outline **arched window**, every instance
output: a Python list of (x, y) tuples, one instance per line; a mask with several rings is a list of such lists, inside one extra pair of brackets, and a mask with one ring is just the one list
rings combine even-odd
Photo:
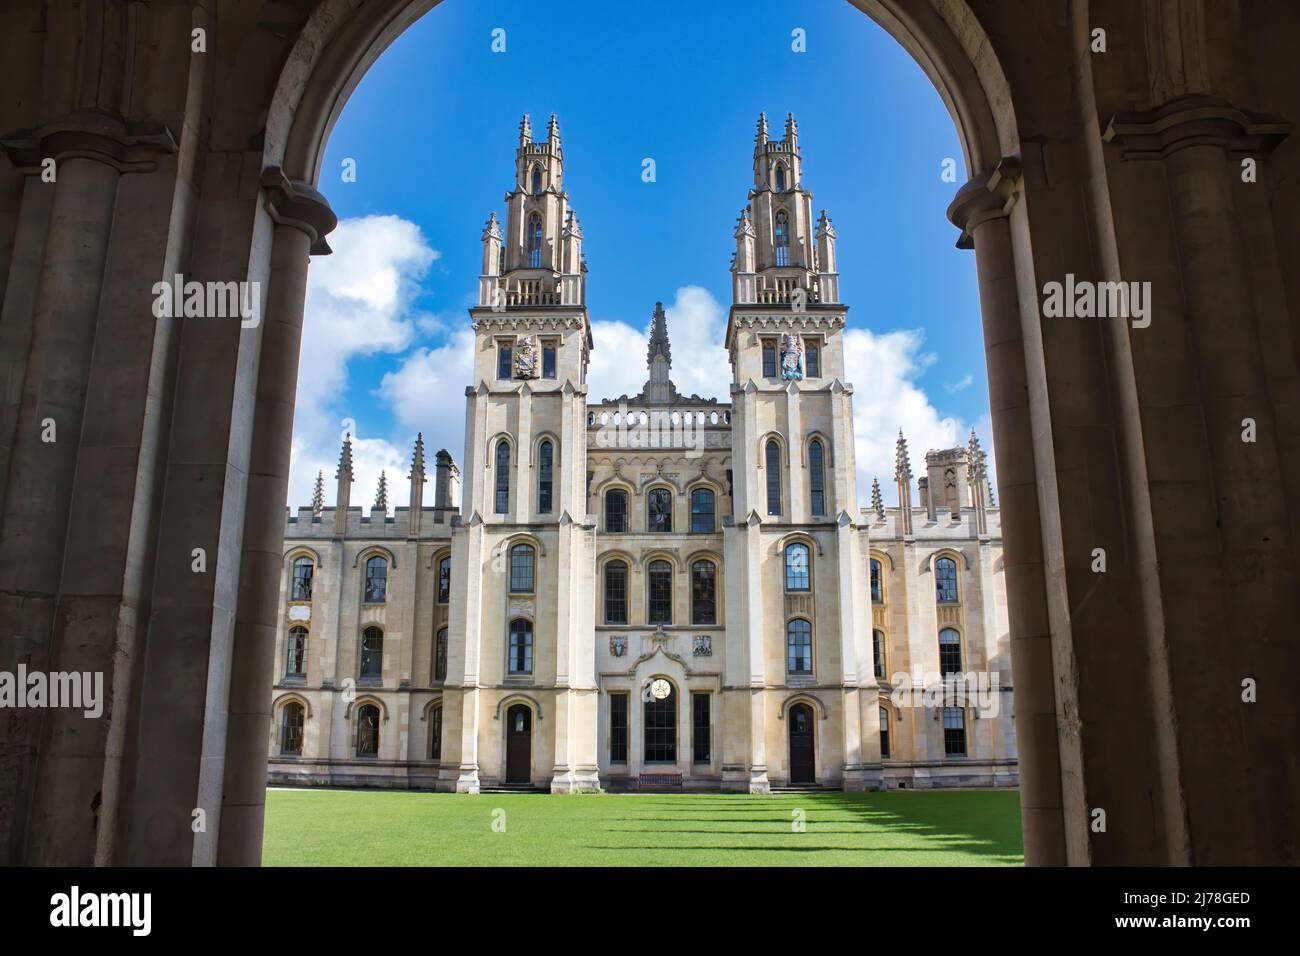
[(822, 441), (814, 439), (809, 446), (808, 453), (811, 500), (811, 512), (813, 516), (824, 516), (826, 512), (824, 485), (824, 460)]
[(359, 672), (360, 680), (378, 681), (382, 678), (383, 631), (377, 627), (367, 627), (363, 632), (361, 646), (361, 656)]
[(379, 708), (372, 704), (365, 704), (357, 709), (356, 742), (356, 757), (377, 757), (379, 746), (379, 733), (380, 715)]
[(958, 590), (957, 567), (956, 562), (950, 557), (941, 557), (935, 563), (936, 599), (939, 604), (958, 603)]
[(873, 632), (873, 650), (874, 676), (878, 679), (884, 679), (885, 675), (885, 636), (881, 630), (875, 629)]
[(449, 604), (451, 577), (451, 556), (442, 558), (439, 564), (438, 587), (437, 603), (441, 604)]
[(543, 231), (541, 219), (537, 213), (533, 213), (529, 218), (527, 231), (528, 253), (528, 268), (540, 268), (542, 263), (542, 249)]
[(784, 165), (778, 163), (775, 170), (775, 191), (780, 192), (784, 192), (786, 188), (786, 175)]
[(507, 514), (509, 509), (509, 494), (510, 446), (505, 440), (499, 440), (496, 448), (495, 493), (494, 511), (498, 514)]
[(534, 164), (532, 168), (532, 183), (531, 187), (533, 195), (539, 195), (543, 192), (542, 181), (542, 172), (540, 164)]
[(432, 707), (429, 713), (429, 760), (441, 760), (441, 742), (443, 710), (441, 705)]
[(812, 671), (812, 633), (811, 624), (807, 620), (796, 618), (787, 623), (787, 670), (790, 675), (810, 675)]
[(940, 631), (939, 638), (940, 663), (941, 673), (945, 677), (951, 674), (960, 674), (962, 670), (962, 657), (960, 637), (957, 631), (951, 628), (945, 628)]
[(657, 560), (650, 564), (648, 570), (648, 624), (672, 624), (672, 567), (667, 561)]
[(964, 715), (962, 708), (950, 707), (944, 707), (943, 712), (944, 744), (946, 756), (966, 756), (966, 741)]
[(376, 555), (367, 559), (366, 566), (364, 597), (364, 603), (384, 603), (386, 599), (386, 589), (388, 562), (384, 557)]
[(774, 230), (775, 252), (775, 266), (780, 267), (785, 267), (790, 265), (789, 232), (788, 217), (784, 211), (779, 211), (776, 217)]
[(617, 625), (624, 625), (628, 623), (628, 565), (620, 561), (609, 561), (604, 568), (604, 618), (606, 624)]
[(617, 489), (611, 489), (605, 493), (605, 529), (607, 533), (625, 533), (627, 529), (627, 492)]
[(282, 755), (291, 756), (301, 756), (303, 749), (303, 744), (305, 717), (305, 709), (300, 703), (292, 702), (284, 705), (281, 712), (281, 729), (280, 750)]
[(535, 552), (532, 546), (525, 544), (517, 544), (510, 549), (510, 593), (520, 593), (529, 594), (534, 593), (534, 578)]
[(300, 556), (294, 560), (292, 567), (291, 601), (309, 602), (312, 598), (312, 584), (314, 569), (314, 562), (306, 556)]
[(781, 515), (781, 483), (780, 460), (780, 445), (774, 438), (766, 443), (765, 452), (766, 486), (767, 494), (767, 514), (772, 515)]
[(887, 708), (879, 707), (879, 714), (880, 736), (880, 748), (882, 760), (890, 758), (890, 715)]
[(696, 533), (711, 533), (715, 531), (715, 496), (713, 490), (701, 488), (694, 490), (691, 494), (691, 532)]
[(666, 697), (658, 698), (652, 693), (647, 694), (643, 708), (644, 740), (644, 761), (649, 762), (676, 762), (677, 708), (675, 690), (670, 682), (663, 681), (668, 691)]
[(553, 471), (553, 444), (549, 441), (543, 441), (539, 448), (538, 513), (547, 514), (552, 511)]
[(286, 644), (286, 657), (285, 678), (303, 680), (306, 675), (306, 659), (308, 635), (308, 630), (301, 626), (294, 626), (288, 632)]
[(711, 560), (696, 560), (691, 567), (692, 625), (717, 625), (716, 566)]
[(805, 592), (810, 590), (810, 550), (806, 544), (799, 542), (794, 542), (787, 545), (785, 549), (785, 591)]
[(883, 602), (882, 567), (880, 561), (876, 559), (870, 559), (870, 584), (871, 602), (879, 604)]
[(445, 681), (447, 673), (448, 638), (448, 629), (444, 627), (439, 630), (436, 637), (435, 650), (434, 679), (440, 681)]
[(508, 673), (512, 675), (530, 675), (532, 671), (533, 631), (531, 622), (523, 619), (512, 620), (509, 626), (509, 646)]
[(670, 491), (664, 488), (651, 489), (648, 495), (648, 531), (654, 533), (670, 533), (672, 529), (672, 495)]

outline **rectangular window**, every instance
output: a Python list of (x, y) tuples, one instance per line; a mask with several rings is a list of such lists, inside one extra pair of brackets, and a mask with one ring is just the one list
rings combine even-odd
[(873, 603), (879, 604), (883, 603), (883, 598), (882, 581), (881, 577), (882, 571), (881, 564), (878, 560), (872, 559), (870, 563), (870, 587), (871, 599)]
[(438, 604), (445, 604), (449, 603), (451, 573), (451, 558), (444, 558), (439, 564)]
[(806, 344), (805, 349), (805, 361), (806, 377), (811, 378), (817, 378), (821, 376), (820, 363), (820, 350), (818, 345), (810, 344)]
[(961, 708), (943, 708), (944, 745), (946, 756), (966, 756), (966, 743), (964, 723), (964, 714)]
[(544, 344), (542, 350), (542, 378), (547, 379), (555, 379), (557, 376), (557, 365), (556, 361), (557, 351), (555, 344)]
[(666, 562), (656, 561), (649, 570), (648, 624), (672, 624), (672, 569)]
[(762, 341), (762, 373), (764, 377), (773, 378), (777, 376), (777, 346), (774, 340), (766, 339)]
[(889, 759), (891, 755), (890, 750), (889, 723), (889, 716), (887, 711), (881, 707), (879, 716), (880, 724), (880, 741), (881, 755), (882, 759)]
[(710, 741), (710, 695), (706, 693), (692, 693), (692, 744), (693, 764), (707, 764), (711, 762)]
[(605, 566), (604, 576), (605, 582), (605, 624), (624, 625), (628, 623), (627, 606), (627, 565), (621, 562), (613, 561)]
[(516, 546), (511, 549), (510, 556), (510, 593), (534, 593), (534, 551), (532, 547), (526, 546)]
[(626, 763), (628, 758), (628, 740), (629, 736), (628, 719), (628, 693), (611, 693), (610, 698), (610, 725), (609, 729), (610, 751), (610, 763)]
[(507, 380), (511, 379), (512, 375), (512, 344), (507, 342), (501, 342), (498, 346), (498, 366), (497, 375), (498, 379)]
[(442, 707), (438, 706), (432, 709), (430, 713), (430, 760), (441, 760)]
[(716, 570), (713, 562), (701, 560), (694, 563), (692, 567), (692, 624), (697, 625), (716, 625)]
[(606, 493), (606, 532), (611, 533), (624, 533), (627, 529), (627, 496), (625, 492), (612, 490)]
[(884, 679), (884, 638), (883, 633), (879, 630), (873, 630), (873, 648), (874, 676), (878, 679)]
[(715, 529), (715, 497), (713, 492), (705, 489), (699, 489), (692, 493), (691, 500), (691, 533), (713, 533)]

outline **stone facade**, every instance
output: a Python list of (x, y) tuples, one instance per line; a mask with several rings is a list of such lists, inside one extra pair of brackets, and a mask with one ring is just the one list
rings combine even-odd
[[(464, 495), (455, 509), (456, 467), (441, 451), (433, 508), (423, 508), (424, 448), (417, 441), (411, 473), (411, 506), (387, 516), (385, 484), (369, 516), (350, 506), (350, 445), (340, 455), (338, 506), (303, 508), (287, 521), (269, 751), (274, 782), (477, 790), (482, 786), (526, 786), (560, 791), (633, 788), (671, 776), (686, 788), (766, 792), (773, 786), (816, 785), (849, 789), (1014, 784), (1017, 772), (999, 512), (990, 506), (984, 455), (977, 444), (926, 454), (930, 493), (914, 508), (905, 442), (899, 438), (899, 508), (858, 508), (849, 374), (870, 378), (871, 369), (845, 369), (841, 339), (848, 307), (839, 301), (834, 228), (824, 210), (815, 222), (793, 116), (777, 140), (759, 120), (749, 201), (736, 222), (732, 306), (726, 341), (734, 374), (731, 403), (679, 394), (671, 379), (672, 349), (662, 305), (652, 315), (645, 388), (635, 396), (588, 403), (585, 376), (590, 349), (581, 230), (562, 185), (563, 151), (555, 118), (539, 143), (523, 120), (504, 224), (492, 213), (484, 230), (480, 304), (470, 311), (476, 338), (475, 382), (468, 388)], [(947, 708), (933, 698), (948, 672), (985, 676), (981, 696)]]

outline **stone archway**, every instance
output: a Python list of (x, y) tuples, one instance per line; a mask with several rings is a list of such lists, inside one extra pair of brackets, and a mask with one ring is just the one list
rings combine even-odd
[[(1276, 636), (1288, 632), (1300, 537), (1300, 439), (1278, 421), (1300, 404), (1300, 277), (1278, 264), (1300, 258), (1300, 153), (1283, 117), (1300, 117), (1300, 87), (1288, 46), (1300, 39), (1300, 10), (1258, 1), (1214, 8), (1194, 0), (1068, 0), (1013, 9), (954, 0), (854, 0), (914, 55), (950, 108), (972, 174), (948, 212), (977, 261), (1003, 520), (1026, 854), (1030, 864), (1297, 862), (1297, 716), (1274, 696), (1242, 709), (1240, 682), (1249, 677), (1294, 687), (1300, 662)], [(88, 731), (60, 714), (0, 715), (0, 861), (42, 863), (256, 863), (260, 856), (273, 628), (307, 257), (325, 252), (334, 215), (314, 186), (327, 133), (367, 66), (435, 0), (321, 0), (294, 5), (247, 0), (157, 8), (106, 0), (98, 17), (45, 23), (43, 5), (30, 0), (13, 13), (0, 112), (0, 237), (3, 378), (10, 383), (0, 415), (3, 535), (0, 539), (0, 615), (18, 631), (0, 666), (105, 671), (110, 719)], [(172, 274), (263, 284), (259, 326), (153, 320), (139, 291)], [(1044, 321), (1038, 290), (1070, 274), (1106, 282), (1152, 277), (1159, 291), (1152, 324)], [(1095, 22), (1127, 39), (1101, 60), (1088, 49)], [(1233, 170), (1242, 155), (1260, 162), (1259, 189), (1242, 188)], [(66, 442), (42, 442), (34, 423), (53, 414)], [(83, 79), (21, 97), (60, 68)], [(207, 54), (185, 54), (194, 29), (213, 38)], [(41, 160), (58, 158), (58, 184), (42, 188)], [(1265, 440), (1241, 442), (1247, 417)], [(1109, 820), (1104, 833), (1089, 828), (1098, 808)], [(210, 570), (191, 569), (196, 547)]]

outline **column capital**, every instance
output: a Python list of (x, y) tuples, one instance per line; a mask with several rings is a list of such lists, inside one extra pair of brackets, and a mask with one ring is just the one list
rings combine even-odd
[(1281, 117), (1242, 110), (1220, 98), (1206, 95), (1187, 95), (1175, 98), (1152, 110), (1137, 112), (1117, 112), (1106, 125), (1102, 140), (1119, 146), (1124, 159), (1152, 160), (1165, 157), (1184, 148), (1208, 145), (1239, 153), (1268, 153), (1290, 133), (1293, 124)]
[(42, 161), (53, 158), (56, 163), (72, 158), (86, 158), (109, 165), (121, 173), (155, 171), (159, 155), (177, 152), (177, 145), (170, 130), (164, 123), (153, 121), (126, 122), (100, 113), (74, 113), (38, 128), (13, 131), (0, 137), (0, 147), (18, 172), (28, 176), (42, 173)]
[(1018, 157), (1008, 156), (1002, 158), (991, 172), (973, 178), (960, 188), (947, 210), (947, 218), (962, 232), (956, 244), (961, 250), (974, 248), (973, 233), (978, 226), (990, 220), (1008, 217), (1020, 194), (1021, 166)]
[(261, 182), (266, 194), (266, 207), (273, 221), (302, 231), (311, 241), (310, 255), (330, 255), (332, 251), (324, 237), (337, 226), (338, 219), (324, 196), (312, 186), (304, 182), (288, 180), (279, 166), (270, 166), (263, 171)]

